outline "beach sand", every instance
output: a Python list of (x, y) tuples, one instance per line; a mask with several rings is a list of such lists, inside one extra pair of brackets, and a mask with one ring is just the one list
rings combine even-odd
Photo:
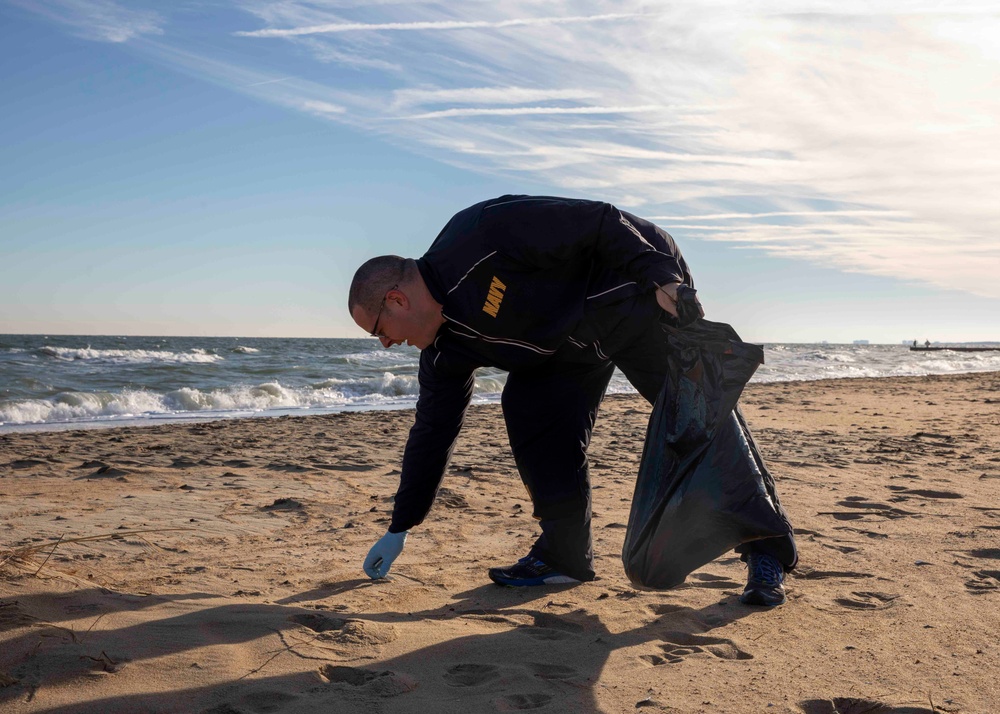
[(412, 410), (251, 419), (147, 427), (0, 435), (0, 710), (6, 713), (208, 712), (215, 714), (366, 712), (743, 712), (843, 713), (994, 712), (1000, 703), (1000, 372), (977, 375), (750, 385), (742, 404), (798, 533), (802, 564), (787, 580), (789, 602), (771, 611), (739, 605), (746, 569), (732, 553), (711, 563), (668, 592), (639, 591), (623, 575), (620, 554), (649, 408), (639, 397), (610, 396), (604, 404), (591, 448), (597, 581), (575, 586), (514, 590), (490, 584), (485, 570), (526, 554), (536, 530), (496, 406), (472, 407), (436, 503), (424, 524), (414, 530), (388, 581), (370, 582), (360, 568), (368, 548), (386, 530)]

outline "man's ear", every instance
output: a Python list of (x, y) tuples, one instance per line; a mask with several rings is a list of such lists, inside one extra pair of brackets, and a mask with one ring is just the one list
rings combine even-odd
[(387, 294), (387, 301), (396, 304), (401, 309), (405, 310), (409, 309), (410, 302), (408, 297), (405, 292), (397, 288), (398, 289), (390, 290)]

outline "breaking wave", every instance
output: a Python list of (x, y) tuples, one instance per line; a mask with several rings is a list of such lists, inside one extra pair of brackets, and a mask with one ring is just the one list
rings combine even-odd
[(74, 361), (89, 361), (113, 364), (170, 363), (188, 363), (201, 364), (222, 361), (224, 358), (207, 350), (196, 348), (186, 352), (175, 352), (156, 350), (129, 350), (78, 348), (43, 346), (36, 351), (41, 355), (61, 360)]
[[(385, 372), (378, 376), (352, 379), (328, 379), (308, 386), (294, 387), (275, 382), (210, 389), (183, 387), (160, 394), (146, 389), (125, 389), (115, 392), (62, 392), (46, 399), (0, 399), (0, 425), (59, 423), (92, 420), (136, 419), (157, 416), (193, 416), (210, 414), (246, 415), (278, 410), (329, 410), (415, 404), (419, 388), (416, 376), (401, 375)], [(498, 397), (503, 385), (503, 377), (485, 376), (476, 379), (477, 401), (490, 401), (493, 396)]]
[[(386, 351), (369, 337), (355, 339), (65, 336), (4, 335), (0, 341), (0, 431), (77, 427), (91, 423), (107, 425), (158, 420), (203, 419), (296, 413), (325, 413), (350, 410), (411, 407), (417, 402), (420, 351), (403, 345)], [(765, 361), (751, 381), (774, 382), (859, 377), (880, 377), (1000, 371), (1000, 351), (979, 352), (935, 351), (910, 351), (907, 345), (765, 344)], [(507, 376), (496, 369), (482, 369), (476, 372), (473, 402), (498, 402)], [(620, 372), (614, 372), (608, 393), (635, 393)]]

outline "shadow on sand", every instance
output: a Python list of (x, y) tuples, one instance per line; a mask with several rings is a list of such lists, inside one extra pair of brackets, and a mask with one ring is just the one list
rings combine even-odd
[[(116, 712), (234, 714), (329, 712), (461, 712), (531, 710), (553, 703), (560, 711), (601, 712), (595, 692), (603, 669), (613, 651), (649, 643), (637, 667), (677, 663), (692, 654), (707, 653), (723, 659), (749, 659), (753, 656), (724, 637), (707, 634), (755, 612), (730, 597), (701, 609), (662, 603), (652, 605), (654, 621), (631, 630), (613, 633), (594, 613), (558, 605), (557, 600), (575, 586), (539, 589), (508, 589), (489, 584), (456, 595), (444, 605), (427, 611), (365, 613), (315, 609), (316, 602), (356, 589), (385, 587), (367, 580), (354, 580), (310, 590), (274, 604), (232, 603), (206, 607), (201, 593), (177, 596), (108, 596), (107, 590), (72, 594), (73, 603), (101, 602), (101, 612), (136, 610), (154, 605), (187, 612), (118, 629), (82, 632), (27, 621), (56, 610), (62, 594), (21, 599), (9, 607), (0, 607), (0, 630), (21, 631), (4, 642), (0, 668), (19, 682), (0, 690), (0, 704), (48, 714), (108, 714)], [(134, 673), (147, 661), (189, 651), (193, 667), (217, 657), (221, 646), (242, 644), (272, 637), (271, 660), (264, 658), (238, 679), (204, 686), (77, 701), (70, 705), (45, 707), (45, 689), (103, 676), (114, 676), (126, 664)], [(427, 624), (434, 626), (434, 644), (388, 659), (378, 658), (379, 646), (400, 639), (417, 643), (428, 636)], [(310, 663), (292, 675), (266, 676), (268, 664), (276, 657), (297, 657)]]

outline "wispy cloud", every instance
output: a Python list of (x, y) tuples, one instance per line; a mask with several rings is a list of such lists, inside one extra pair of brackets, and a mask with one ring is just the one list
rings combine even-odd
[(564, 100), (581, 101), (596, 99), (601, 95), (593, 90), (569, 88), (543, 89), (509, 86), (503, 87), (468, 87), (449, 89), (414, 89), (404, 88), (393, 92), (393, 108), (400, 109), (415, 106), (464, 103), (471, 104), (517, 104)]
[(148, 40), (143, 43), (142, 49), (151, 57), (176, 69), (210, 82), (226, 89), (321, 118), (342, 121), (350, 106), (355, 111), (371, 113), (373, 108), (359, 104), (356, 97), (320, 83), (292, 76), (274, 78), (273, 73), (262, 71), (166, 43)]
[(344, 107), (320, 100), (305, 100), (301, 102), (301, 109), (310, 113), (322, 116), (334, 116), (342, 114), (347, 111)]
[[(234, 26), (229, 12), (215, 45), (200, 36), (196, 45), (176, 36), (133, 43), (163, 61), (237, 91), (367, 133), (443, 162), (517, 183), (526, 179), (562, 190), (622, 202), (701, 240), (720, 240), (770, 254), (1000, 298), (1000, 205), (995, 196), (1000, 179), (1000, 19), (995, 5), (931, 3), (921, 0), (770, 0), (681, 0), (652, 7), (644, 0), (594, 0), (479, 2), (356, 2), (352, 0), (246, 0), (231, 4), (259, 27)], [(14, 0), (54, 18), (116, 41), (159, 32), (167, 23), (151, 10), (126, 11), (107, 0)], [(166, 14), (168, 4), (147, 4)]]
[(822, 216), (829, 217), (855, 218), (862, 217), (899, 218), (907, 217), (906, 213), (881, 210), (816, 210), (812, 211), (777, 211), (750, 213), (725, 213), (698, 215), (679, 215), (651, 216), (649, 220), (660, 221), (730, 221), (734, 219), (761, 219), (779, 217), (809, 218)]
[(246, 85), (249, 87), (254, 87), (283, 82), (293, 79), (292, 77), (283, 77), (279, 78), (265, 80), (259, 81)]
[(597, 23), (641, 17), (641, 13), (610, 13), (601, 15), (581, 16), (533, 17), (491, 21), (434, 21), (412, 22), (366, 23), (331, 23), (294, 28), (245, 31), (236, 32), (236, 36), (270, 38), (353, 32), (404, 32), (489, 29), (502, 29), (531, 26), (564, 25), (580, 23)]
[(925, 223), (836, 222), (794, 226), (751, 224), (737, 224), (709, 229), (703, 226), (663, 224), (670, 230), (686, 229), (696, 236), (699, 229), (706, 231), (701, 236), (704, 240), (721, 241), (765, 251), (774, 256), (808, 261), (850, 272), (864, 273), (928, 284), (947, 290), (961, 290), (984, 297), (998, 297), (994, 288), (997, 263), (996, 245), (984, 243), (980, 237), (969, 235), (946, 241), (941, 240), (941, 229)]
[(164, 18), (155, 11), (124, 7), (110, 0), (11, 0), (15, 5), (41, 15), (58, 24), (69, 27), (76, 34), (87, 39), (116, 43), (122, 43), (143, 35), (163, 35)]

